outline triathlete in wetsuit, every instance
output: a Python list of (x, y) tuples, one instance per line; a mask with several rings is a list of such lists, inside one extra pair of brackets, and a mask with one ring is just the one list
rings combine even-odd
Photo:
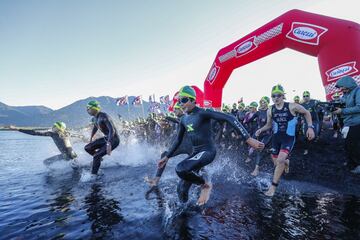
[[(260, 106), (258, 110), (254, 115), (250, 121), (252, 121), (256, 120), (257, 126), (256, 130), (260, 129), (261, 128), (265, 125), (267, 121), (267, 117), (268, 105), (270, 103), (270, 99), (265, 96), (261, 98), (260, 102)], [(257, 138), (257, 139), (263, 143), (264, 143), (265, 147), (269, 146), (271, 141), (272, 135), (271, 131), (269, 130), (261, 133)], [(256, 151), (255, 154), (255, 168), (251, 175), (256, 176), (259, 174), (259, 170), (261, 158), (262, 158), (262, 154), (260, 151)], [(254, 149), (250, 147), (248, 158), (246, 162), (247, 162), (251, 161), (250, 156), (254, 153)]]
[(241, 103), (239, 103), (238, 109), (237, 118), (239, 122), (243, 122), (245, 118), (246, 113), (245, 109), (245, 105), (242, 101)]
[[(173, 154), (173, 158), (174, 157), (178, 155), (183, 154), (191, 155), (193, 151), (192, 145), (189, 138), (187, 137), (185, 132), (185, 134), (179, 146)], [(151, 179), (147, 177), (145, 177), (145, 181), (151, 186), (157, 186), (160, 179), (165, 169), (166, 165), (166, 164), (161, 167), (162, 168), (157, 168), (157, 172), (156, 173), (155, 178)], [(174, 112), (177, 117), (177, 118), (170, 117), (166, 117), (167, 120), (172, 122), (176, 124), (180, 124), (180, 119), (184, 114), (179, 104), (177, 102), (174, 108)], [(167, 151), (166, 151), (161, 154), (161, 158), (165, 157), (168, 153)]]
[[(315, 138), (319, 137), (320, 131), (320, 122), (318, 105), (318, 101), (314, 100), (315, 99), (310, 99), (310, 92), (308, 91), (304, 91), (303, 96), (303, 101), (301, 105), (307, 110), (310, 112), (312, 118), (312, 122), (314, 127)], [(302, 133), (305, 139), (304, 155), (307, 155), (308, 153), (309, 146), (309, 142), (306, 137), (306, 134), (308, 127), (306, 122), (305, 119), (302, 119)]]
[(23, 129), (13, 128), (11, 128), (17, 130), (20, 132), (31, 135), (38, 136), (47, 136), (52, 138), (54, 142), (61, 154), (54, 156), (44, 160), (44, 163), (48, 165), (58, 160), (66, 160), (75, 159), (77, 156), (72, 147), (70, 140), (71, 134), (66, 130), (66, 126), (64, 122), (56, 122), (53, 126), (51, 131), (42, 132), (40, 131), (27, 129)]
[[(107, 154), (110, 155), (112, 150), (113, 150), (118, 146), (120, 142), (118, 134), (116, 129), (110, 117), (105, 113), (100, 111), (100, 104), (96, 101), (90, 101), (87, 106), (87, 111), (89, 115), (94, 116), (93, 120), (94, 126), (91, 134), (90, 143), (85, 146), (84, 150), (93, 156), (92, 174), (97, 174), (101, 164), (102, 158), (104, 156)], [(104, 137), (97, 139), (93, 141), (94, 136), (99, 129), (104, 135)]]
[(177, 138), (169, 150), (166, 156), (159, 161), (159, 168), (163, 167), (172, 156), (180, 144), (186, 132), (192, 144), (194, 151), (192, 155), (179, 163), (176, 167), (176, 173), (181, 179), (181, 180), (178, 186), (178, 193), (181, 201), (186, 202), (188, 198), (188, 192), (191, 185), (194, 184), (201, 185), (201, 193), (197, 203), (201, 205), (205, 204), (208, 200), (212, 186), (208, 181), (207, 183), (202, 176), (198, 174), (199, 170), (213, 161), (215, 157), (216, 153), (215, 145), (212, 138), (211, 125), (211, 119), (225, 121), (232, 125), (237, 132), (245, 138), (248, 144), (258, 149), (263, 149), (263, 144), (256, 140), (251, 138), (243, 126), (233, 116), (210, 110), (205, 110), (196, 106), (196, 94), (194, 89), (189, 86), (184, 86), (179, 92), (179, 103), (187, 114), (181, 118)]
[(289, 162), (288, 157), (295, 143), (295, 132), (297, 119), (296, 117), (296, 113), (304, 114), (308, 125), (308, 130), (306, 134), (309, 140), (314, 139), (314, 133), (310, 113), (303, 107), (300, 104), (284, 102), (284, 90), (281, 85), (277, 85), (272, 88), (272, 97), (274, 104), (268, 111), (267, 122), (265, 126), (256, 131), (256, 136), (259, 136), (263, 132), (273, 128), (272, 146), (271, 150), (275, 168), (272, 184), (269, 189), (265, 194), (268, 196), (273, 196), (278, 185), (280, 178)]
[(231, 111), (231, 114), (236, 117), (237, 117), (239, 109), (238, 111), (237, 107), (237, 104), (235, 103), (233, 103)]

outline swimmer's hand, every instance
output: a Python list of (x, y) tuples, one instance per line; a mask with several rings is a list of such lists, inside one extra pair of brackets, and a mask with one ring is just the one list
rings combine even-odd
[(259, 137), (262, 132), (262, 131), (263, 130), (259, 129), (255, 132), (255, 136), (258, 137)]
[(165, 157), (158, 161), (158, 167), (159, 169), (164, 168), (166, 164), (169, 159), (169, 158), (165, 156)]
[(261, 150), (264, 149), (264, 145), (265, 147), (264, 143), (261, 142), (253, 138), (248, 138), (246, 141), (247, 144), (257, 150)]
[(157, 186), (160, 179), (160, 177), (158, 177), (152, 178), (152, 179), (146, 176), (145, 178), (144, 176), (144, 180), (150, 187), (154, 187)]
[(106, 151), (107, 155), (111, 155), (112, 147), (110, 142), (107, 142), (106, 145)]
[(10, 125), (9, 128), (11, 130), (19, 131), (18, 130), (20, 129), (14, 126)]

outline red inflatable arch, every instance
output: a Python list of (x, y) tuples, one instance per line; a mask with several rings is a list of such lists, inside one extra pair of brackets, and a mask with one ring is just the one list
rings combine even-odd
[(331, 101), (331, 95), (336, 92), (335, 83), (341, 77), (347, 75), (353, 76), (359, 84), (360, 78), (359, 72), (360, 56), (360, 24), (353, 22), (334, 18), (306, 12), (298, 10), (291, 10), (282, 15), (239, 40), (225, 47), (219, 51), (204, 83), (204, 105), (217, 108), (221, 107), (222, 92), (225, 85), (233, 70), (256, 60), (264, 57), (285, 48), (290, 48), (318, 58), (319, 67), (327, 99)]

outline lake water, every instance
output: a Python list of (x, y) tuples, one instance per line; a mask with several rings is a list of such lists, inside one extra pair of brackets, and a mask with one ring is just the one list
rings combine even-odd
[(135, 143), (130, 146), (120, 145), (110, 157), (106, 156), (101, 167), (101, 176), (95, 181), (85, 181), (92, 158), (83, 151), (84, 143), (74, 143), (74, 149), (78, 153), (81, 170), (73, 171), (68, 162), (62, 161), (47, 167), (43, 164), (43, 160), (59, 153), (50, 138), (30, 136), (16, 132), (0, 132), (0, 239), (192, 239), (360, 239), (360, 195), (346, 193), (311, 183), (292, 180), (283, 180), (276, 196), (272, 198), (265, 197), (262, 193), (271, 182), (271, 174), (265, 173), (254, 179), (240, 166), (239, 161), (219, 156), (206, 170), (214, 186), (213, 193), (207, 205), (203, 208), (195, 207), (198, 191), (196, 187), (192, 188), (190, 201), (184, 205), (178, 203), (176, 192), (177, 177), (173, 168), (181, 157), (176, 158), (170, 161), (158, 188), (150, 189), (143, 181), (144, 176), (154, 174), (158, 157), (161, 149)]

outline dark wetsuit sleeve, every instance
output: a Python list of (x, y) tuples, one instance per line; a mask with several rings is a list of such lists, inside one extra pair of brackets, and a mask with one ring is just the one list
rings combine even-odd
[(171, 117), (165, 117), (165, 119), (174, 123), (180, 124), (178, 123), (180, 123), (179, 119)]
[(24, 129), (20, 129), (17, 131), (27, 134), (37, 136), (51, 136), (51, 132), (39, 132), (34, 130)]
[(167, 155), (165, 155), (169, 158), (172, 157), (174, 153), (181, 143), (185, 132), (185, 128), (181, 122), (180, 120), (180, 123), (178, 127), (178, 133), (176, 138), (169, 150), (167, 151)]
[(94, 137), (94, 136), (96, 133), (98, 129), (96, 125), (94, 125), (92, 130), (91, 137), (91, 138)]
[(205, 117), (213, 119), (220, 121), (225, 121), (229, 123), (236, 131), (239, 134), (246, 140), (251, 137), (247, 131), (241, 123), (232, 115), (225, 114), (223, 113), (210, 110), (206, 110), (201, 113), (202, 115), (203, 113), (204, 117)]

